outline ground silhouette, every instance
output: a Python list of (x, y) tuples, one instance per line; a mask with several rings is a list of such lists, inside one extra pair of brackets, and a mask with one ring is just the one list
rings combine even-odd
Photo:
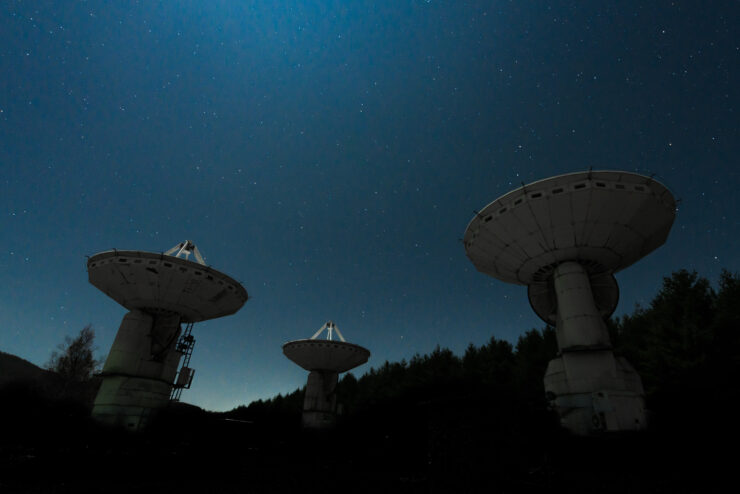
[[(406, 362), (387, 362), (359, 377), (347, 373), (337, 388), (343, 408), (335, 430), (320, 434), (300, 430), (302, 389), (218, 414), (180, 403), (165, 409), (149, 429), (138, 435), (101, 427), (89, 420), (90, 394), (53, 395), (25, 380), (0, 387), (0, 492), (151, 492), (165, 489), (189, 492), (516, 492), (567, 491), (572, 492), (715, 492), (734, 469), (721, 444), (732, 444), (737, 433), (730, 405), (736, 401), (739, 372), (740, 284), (738, 276), (724, 271), (716, 289), (695, 273), (680, 271), (668, 276), (650, 306), (608, 323), (617, 352), (627, 356), (643, 376), (649, 407), (654, 410), (647, 432), (635, 434), (607, 434), (586, 438), (573, 437), (558, 427), (557, 418), (547, 407), (542, 381), (545, 366), (556, 351), (553, 328), (534, 329), (524, 333), (515, 344), (493, 338), (481, 347), (470, 346), (461, 357), (442, 347)], [(85, 385), (94, 390), (94, 379)]]

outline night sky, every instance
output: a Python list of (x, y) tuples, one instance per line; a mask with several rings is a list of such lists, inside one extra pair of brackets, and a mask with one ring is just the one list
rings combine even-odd
[(529, 308), (525, 287), (506, 284), (475, 271), (459, 240), (475, 211), (524, 182), (584, 169), (619, 169), (654, 175), (681, 200), (675, 224), (665, 246), (618, 275), (621, 293), (617, 316), (649, 303), (666, 275), (685, 267), (716, 282), (722, 268), (740, 271), (740, 94), (740, 4), (736, 2), (543, 2), (387, 0), (208, 1), (168, 2), (2, 2), (0, 18), (0, 349), (43, 365), (56, 345), (91, 322), (97, 333), (98, 355), (107, 354), (125, 310), (87, 282), (86, 256), (114, 248), (161, 252), (186, 239), (194, 240), (210, 265), (242, 282), (251, 298), (236, 315), (195, 325), (194, 382), (182, 400), (213, 410), (223, 410), (302, 387), (308, 374), (282, 355), (281, 344), (310, 336), (328, 319), (334, 320), (347, 340), (370, 348), (373, 357), (355, 375), (383, 363), (430, 352), (439, 344), (461, 354), (469, 343), (481, 345), (493, 336), (514, 342), (523, 331), (544, 325)]

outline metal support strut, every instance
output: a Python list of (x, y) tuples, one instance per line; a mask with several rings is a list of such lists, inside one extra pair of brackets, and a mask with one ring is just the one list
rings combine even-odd
[(335, 331), (339, 337), (342, 342), (346, 341), (336, 325), (333, 321), (329, 321), (323, 325), (310, 339), (313, 340), (317, 338), (324, 330), (327, 330), (327, 340), (333, 340), (333, 332)]
[(182, 364), (177, 374), (170, 396), (170, 401), (179, 401), (183, 389), (189, 389), (192, 383), (194, 373), (194, 369), (190, 368), (189, 365), (195, 342), (195, 338), (191, 335), (193, 324), (191, 321), (186, 326), (176, 345), (176, 351), (182, 353)]

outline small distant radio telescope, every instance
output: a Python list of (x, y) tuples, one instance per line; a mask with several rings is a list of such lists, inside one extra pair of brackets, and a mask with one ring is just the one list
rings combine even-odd
[[(311, 429), (319, 429), (332, 427), (335, 423), (337, 403), (336, 398), (336, 389), (339, 373), (348, 371), (368, 361), (370, 354), (368, 350), (358, 345), (346, 342), (338, 328), (333, 322), (329, 321), (320, 328), (311, 338), (292, 341), (283, 345), (283, 353), (291, 360), (306, 370), (310, 371), (306, 388), (302, 422), (304, 427)], [(327, 330), (327, 339), (317, 339), (320, 334)], [(340, 341), (332, 339), (335, 331)]]
[(544, 380), (547, 395), (560, 416), (562, 425), (576, 434), (584, 435), (600, 431), (620, 431), (639, 430), (645, 427), (644, 392), (640, 377), (626, 359), (614, 355), (604, 320), (614, 312), (618, 299), (618, 286), (613, 274), (631, 265), (663, 244), (666, 240), (675, 218), (676, 202), (666, 187), (649, 177), (622, 171), (589, 171), (562, 175), (538, 181), (509, 192), (488, 205), (472, 219), (465, 232), (464, 243), (467, 255), (478, 270), (506, 282), (528, 286), (529, 301), (536, 314), (546, 322), (556, 327), (559, 355), (549, 363)]
[[(146, 426), (152, 415), (172, 399), (177, 401), (183, 388), (189, 388), (194, 372), (188, 365), (194, 342), (191, 332), (193, 323), (226, 316), (237, 312), (247, 300), (248, 296), (242, 285), (230, 277), (207, 266), (197, 247), (190, 241), (185, 241), (164, 253), (113, 250), (100, 253), (89, 258), (87, 265), (90, 283), (130, 311), (124, 317), (103, 368), (101, 386), (94, 403), (92, 416), (100, 422), (136, 430)], [(188, 260), (191, 253), (196, 261)], [(183, 365), (177, 370), (184, 356)]]

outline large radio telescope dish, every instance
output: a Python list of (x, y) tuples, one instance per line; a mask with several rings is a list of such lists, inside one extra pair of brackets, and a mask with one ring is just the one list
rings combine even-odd
[[(294, 340), (283, 345), (283, 353), (292, 361), (308, 371), (328, 371), (343, 373), (367, 362), (370, 356), (370, 351), (358, 345), (346, 342), (334, 323), (329, 321), (309, 339)], [(323, 340), (317, 339), (320, 333), (325, 330), (328, 332), (328, 339)], [(332, 330), (338, 333), (340, 341), (332, 339)]]
[(613, 274), (631, 265), (663, 244), (666, 240), (675, 218), (676, 202), (666, 187), (649, 177), (622, 171), (590, 171), (560, 175), (525, 185), (500, 197), (488, 205), (470, 221), (463, 238), (467, 256), (479, 271), (508, 283), (527, 285), (530, 304), (537, 315), (555, 328), (559, 354), (549, 362), (544, 381), (551, 405), (560, 414), (561, 424), (576, 434), (587, 434), (599, 430), (641, 430), (645, 425), (644, 390), (639, 376), (626, 359), (613, 354), (605, 319), (615, 310), (620, 294)]
[(550, 285), (552, 271), (563, 261), (576, 261), (588, 271), (594, 293), (594, 302), (604, 317), (612, 315), (618, 301), (618, 288), (612, 274), (631, 265), (657, 248), (665, 242), (675, 217), (675, 200), (667, 188), (652, 178), (623, 171), (590, 171), (560, 175), (525, 185), (494, 200), (472, 219), (465, 232), (464, 241), (467, 256), (478, 270), (503, 281), (528, 286), (529, 300), (537, 315), (550, 324), (554, 324), (555, 299)]
[(243, 286), (231, 277), (204, 264), (199, 252), (192, 245), (197, 262), (170, 255), (176, 248), (181, 247), (177, 255), (188, 252), (181, 243), (166, 253), (157, 253), (141, 251), (117, 250), (102, 252), (90, 257), (87, 263), (90, 283), (129, 310), (139, 309), (148, 312), (170, 312), (180, 314), (182, 322), (197, 322), (233, 314), (241, 308), (249, 297)]
[(577, 260), (592, 273), (617, 272), (631, 265), (654, 250), (665, 242), (675, 217), (675, 200), (667, 188), (652, 178), (628, 172), (614, 171), (592, 171), (560, 175), (525, 185), (502, 196), (489, 204), (471, 220), (465, 232), (464, 242), (467, 255), (478, 270), (506, 282), (524, 285), (546, 280), (556, 265), (563, 261)]
[[(228, 276), (207, 266), (203, 257), (194, 243), (186, 239), (162, 254), (136, 250), (115, 250), (98, 253), (87, 260), (89, 282), (130, 311), (124, 316), (102, 371), (102, 381), (94, 402), (92, 414), (99, 422), (124, 426), (133, 431), (146, 426), (155, 413), (171, 400), (179, 400), (179, 392), (190, 387), (194, 370), (188, 366), (195, 340), (191, 334), (193, 323), (232, 314), (239, 310), (247, 300), (247, 293), (240, 283)], [(195, 261), (188, 260), (192, 253)]]
[[(304, 427), (316, 429), (328, 428), (333, 426), (336, 418), (337, 398), (336, 390), (339, 373), (345, 372), (367, 362), (370, 356), (370, 351), (360, 346), (346, 342), (342, 334), (332, 320), (328, 321), (309, 339), (296, 340), (283, 344), (283, 351), (286, 357), (306, 370), (310, 371), (306, 386), (302, 420)], [(321, 340), (316, 339), (323, 331), (327, 331), (327, 339)], [(335, 332), (341, 341), (332, 339)]]

